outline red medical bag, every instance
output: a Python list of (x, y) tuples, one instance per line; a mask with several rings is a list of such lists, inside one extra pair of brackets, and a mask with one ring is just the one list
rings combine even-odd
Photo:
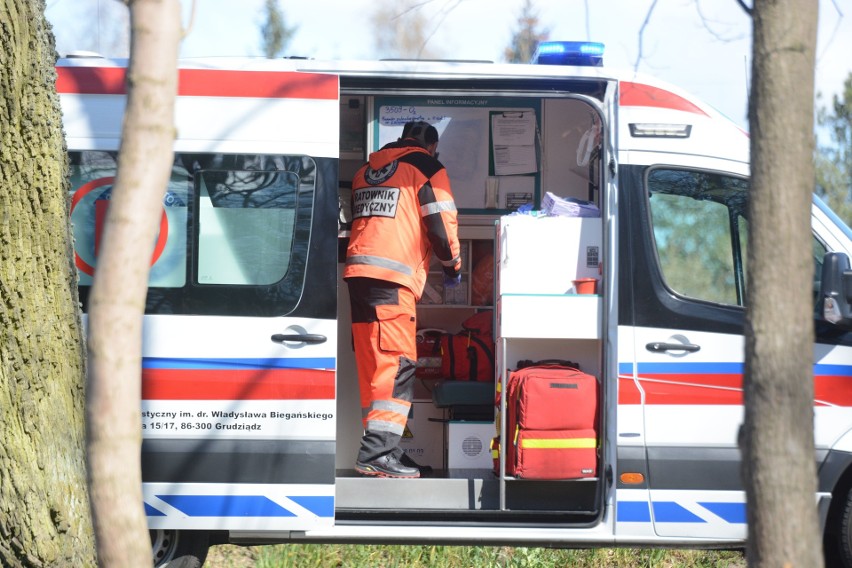
[[(506, 391), (506, 443), (495, 440), (494, 444), (498, 452), (505, 451), (505, 475), (528, 479), (565, 479), (595, 477), (597, 472), (597, 424), (598, 386), (596, 378), (572, 367), (552, 365), (526, 367), (509, 373)], [(495, 461), (495, 472), (499, 472), (499, 461)]]

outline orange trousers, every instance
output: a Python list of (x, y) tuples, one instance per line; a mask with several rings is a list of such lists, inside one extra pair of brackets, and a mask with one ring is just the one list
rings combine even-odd
[(347, 278), (352, 314), (352, 337), (358, 375), (364, 432), (357, 461), (365, 463), (391, 452), (402, 455), (398, 445), (404, 431), (412, 400), (416, 359), (416, 300), (412, 291), (398, 284), (375, 279), (360, 278)]

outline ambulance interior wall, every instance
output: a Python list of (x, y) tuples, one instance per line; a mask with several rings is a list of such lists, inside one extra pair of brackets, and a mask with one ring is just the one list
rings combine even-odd
[[(599, 173), (580, 163), (584, 153), (577, 150), (585, 132), (599, 128), (600, 121), (591, 106), (580, 99), (542, 99), (539, 166), (540, 197), (549, 191), (560, 197), (589, 198), (589, 176), (598, 177)], [(348, 290), (342, 278), (343, 266), (341, 257), (338, 267), (338, 323), (337, 396), (338, 404), (336, 469), (353, 470), (361, 433), (361, 416), (357, 374), (351, 340)], [(370, 131), (368, 110), (372, 104), (372, 97), (343, 95), (341, 102), (341, 158), (339, 162), (340, 202), (343, 218), (349, 219), (348, 205), (349, 185), (354, 175), (367, 158), (367, 149), (372, 147), (366, 133)], [(515, 343), (507, 354), (507, 363), (512, 366), (520, 359), (562, 358), (576, 361), (589, 371), (600, 369), (600, 346), (594, 342), (577, 342), (577, 356), (570, 357), (561, 352), (555, 352), (534, 340)], [(463, 305), (422, 307), (418, 312), (418, 328), (435, 327), (454, 332), (460, 331), (462, 321), (483, 307)], [(459, 216), (461, 237), (493, 240), (495, 223), (499, 215), (507, 212), (500, 210), (492, 214), (463, 214)], [(416, 404), (429, 404), (428, 392), (421, 383), (415, 395)], [(345, 235), (340, 244), (345, 247)], [(595, 201), (601, 198), (596, 192)]]
[[(601, 122), (597, 112), (584, 100), (568, 98), (549, 98), (540, 100), (541, 114), (541, 131), (536, 133), (538, 172), (538, 196), (540, 200), (547, 191), (561, 197), (569, 197), (586, 200), (590, 199), (589, 189), (591, 177), (596, 182), (600, 175), (599, 161), (587, 151), (586, 139), (590, 137), (595, 140), (600, 139)], [(372, 97), (343, 95), (341, 101), (341, 156), (339, 170), (339, 178), (343, 185), (348, 185), (356, 171), (366, 160), (368, 153), (377, 145), (372, 139), (373, 128), (368, 110), (373, 106)], [(518, 186), (517, 178), (528, 178), (527, 174), (516, 176), (489, 176), (497, 180), (502, 204), (507, 190)], [(464, 202), (485, 203), (486, 180), (491, 172), (481, 169), (482, 180), (472, 185), (481, 189), (481, 196), (464, 196)], [(499, 208), (493, 214), (485, 210), (477, 210), (476, 216), (488, 218), (507, 212)], [(500, 106), (497, 97), (489, 97), (486, 101), (495, 106)], [(340, 203), (347, 210), (343, 213), (348, 217), (348, 203)], [(593, 199), (599, 202), (600, 194), (594, 193)], [(491, 135), (484, 131), (481, 136), (486, 139)], [(448, 169), (452, 186), (453, 171)], [(363, 141), (359, 144), (352, 141), (359, 139)], [(439, 152), (443, 149), (439, 141)]]

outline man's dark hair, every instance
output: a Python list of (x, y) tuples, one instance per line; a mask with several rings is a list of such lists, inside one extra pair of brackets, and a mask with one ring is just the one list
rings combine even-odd
[(428, 123), (423, 121), (413, 121), (405, 124), (403, 128), (401, 139), (416, 139), (424, 148), (438, 142), (438, 133), (436, 128)]

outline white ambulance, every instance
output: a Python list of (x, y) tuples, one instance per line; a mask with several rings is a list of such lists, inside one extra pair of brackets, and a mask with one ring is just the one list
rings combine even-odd
[[(554, 43), (543, 45), (536, 65), (505, 65), (480, 62), (257, 60), (183, 61), (180, 72), (174, 164), (151, 261), (150, 286), (145, 314), (142, 408), (144, 500), (157, 564), (181, 567), (204, 559), (209, 544), (305, 542), (549, 546), (742, 547), (747, 529), (737, 432), (742, 421), (749, 135), (719, 113), (681, 90), (649, 78), (603, 67), (601, 44)], [(439, 158), (448, 170), (458, 206), (464, 261), (462, 286), (443, 291), (437, 267), (418, 308), (418, 327), (457, 332), (467, 318), (484, 311), (494, 315), (495, 380), (474, 382), (419, 377), (403, 449), (433, 472), (419, 479), (362, 478), (353, 471), (361, 430), (347, 291), (340, 278), (347, 236), (348, 196), (352, 175), (370, 152), (397, 138), (408, 120), (427, 120), (440, 130)], [(852, 566), (852, 270), (852, 232), (816, 196), (813, 201), (815, 438), (819, 480), (818, 505), (829, 549)], [(567, 359), (598, 379), (595, 475), (578, 479), (528, 479), (509, 476), (502, 457), (488, 449), (494, 436), (512, 444), (494, 395), (522, 360)], [(116, 167), (125, 98), (125, 63), (92, 57), (61, 60), (56, 71), (71, 165), (72, 211), (81, 299), (85, 310)], [(595, 279), (593, 293), (578, 294), (580, 279)]]

